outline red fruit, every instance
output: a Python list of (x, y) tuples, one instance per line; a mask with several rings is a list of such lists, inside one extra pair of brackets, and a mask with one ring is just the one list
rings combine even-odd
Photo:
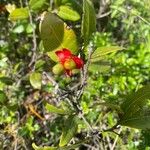
[(84, 63), (82, 59), (77, 56), (75, 56), (75, 55), (71, 53), (71, 51), (65, 48), (61, 50), (55, 52), (58, 57), (60, 62), (63, 66), (67, 75), (71, 76), (72, 74), (72, 70), (75, 69), (79, 69), (83, 67)]

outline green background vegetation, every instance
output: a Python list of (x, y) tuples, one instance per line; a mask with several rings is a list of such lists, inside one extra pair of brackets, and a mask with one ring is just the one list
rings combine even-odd
[[(81, 0), (58, 0), (52, 1), (40, 0), (38, 4), (33, 0), (28, 3), (24, 1), (4, 1), (0, 2), (0, 27), (1, 31), (0, 36), (0, 149), (25, 149), (29, 150), (32, 149), (32, 143), (36, 143), (36, 145), (57, 146), (61, 135), (63, 123), (66, 118), (54, 113), (48, 113), (48, 108), (44, 109), (47, 102), (54, 104), (51, 99), (54, 88), (50, 82), (46, 79), (42, 79), (42, 84), (35, 82), (41, 79), (41, 73), (46, 72), (51, 72), (54, 65), (44, 50), (40, 41), (39, 24), (39, 17), (43, 11), (47, 10), (57, 13), (75, 32), (78, 38), (78, 41), (82, 41), (80, 35), (82, 11)], [(117, 46), (124, 47), (124, 50), (116, 53), (112, 53), (108, 55), (103, 59), (90, 66), (89, 71), (88, 83), (82, 97), (81, 105), (86, 118), (93, 127), (99, 127), (103, 130), (113, 127), (118, 119), (118, 113), (113, 110), (113, 106), (120, 105), (125, 100), (126, 96), (131, 94), (150, 82), (150, 0), (92, 0), (96, 14), (97, 20), (96, 26), (97, 30), (89, 39), (93, 44), (95, 49), (100, 47), (111, 46)], [(124, 126), (117, 130), (120, 134), (119, 138), (114, 132), (106, 132), (102, 133), (100, 143), (101, 149), (111, 149), (114, 144), (116, 149), (129, 150), (150, 150), (150, 133), (148, 129), (142, 130), (135, 129)], [(33, 18), (32, 22), (24, 12), (21, 16), (25, 18), (17, 21), (5, 10), (4, 6), (10, 3), (15, 4), (17, 8), (30, 6), (32, 11), (30, 12)], [(63, 76), (56, 76), (55, 79), (63, 89), (71, 82), (76, 83), (76, 76), (70, 79)], [(75, 141), (82, 140), (87, 129), (84, 123), (79, 123), (78, 132), (75, 137)], [(34, 30), (36, 35), (36, 52), (34, 52), (33, 41)], [(82, 145), (79, 149), (86, 149), (95, 143), (90, 142), (86, 145)], [(71, 12), (74, 17), (67, 16), (68, 6), (75, 10)], [(31, 74), (33, 70), (37, 70), (38, 74)], [(64, 108), (69, 109), (66, 104), (61, 104)], [(62, 110), (54, 110), (57, 111), (63, 114)], [(41, 116), (48, 119), (43, 121)], [(95, 25), (92, 24), (91, 33)], [(90, 35), (84, 35), (86, 39)], [(40, 117), (34, 113), (38, 112)], [(79, 42), (79, 47), (83, 46)], [(87, 42), (84, 38), (83, 43)], [(68, 112), (72, 111), (70, 107)], [(61, 7), (66, 5), (67, 8)], [(32, 59), (36, 60), (32, 63)]]

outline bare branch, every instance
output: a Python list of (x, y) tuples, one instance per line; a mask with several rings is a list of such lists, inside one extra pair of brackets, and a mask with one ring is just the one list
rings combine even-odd
[[(37, 46), (37, 42), (35, 28), (33, 20), (33, 18), (29, 5), (28, 0), (26, 0), (26, 4), (28, 8), (29, 12), (29, 18), (31, 27), (32, 25), (33, 33), (32, 31), (33, 40), (32, 38), (33, 44), (32, 53), (32, 57), (30, 62), (28, 66), (31, 67), (35, 61), (37, 56), (36, 55)], [(34, 68), (33, 69), (34, 71)]]
[[(114, 150), (118, 140), (119, 136), (120, 135), (117, 135), (113, 144), (110, 150)], [(118, 134), (120, 134), (122, 130), (122, 128), (120, 128)]]
[(111, 14), (111, 11), (109, 11), (103, 14), (97, 14), (96, 17), (98, 19), (105, 17)]

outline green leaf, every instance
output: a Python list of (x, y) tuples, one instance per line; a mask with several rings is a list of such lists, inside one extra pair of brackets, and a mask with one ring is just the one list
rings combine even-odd
[(87, 141), (89, 141), (87, 139), (82, 141), (81, 141), (74, 144), (72, 144), (68, 146), (64, 146), (59, 148), (59, 150), (73, 150), (80, 147), (80, 145), (81, 145)]
[(120, 107), (120, 106), (117, 105), (117, 104), (106, 102), (97, 103), (99, 102), (95, 103), (93, 104), (97, 106), (98, 106), (98, 105), (107, 107), (113, 110), (115, 110), (120, 113), (123, 113)]
[(39, 10), (43, 7), (46, 2), (46, 0), (30, 0), (29, 3), (30, 8), (35, 11)]
[(130, 118), (122, 119), (119, 123), (120, 125), (127, 126), (134, 128), (141, 129), (145, 130), (150, 129), (150, 114), (148, 115), (144, 115), (142, 116), (138, 114), (136, 116), (132, 116), (132, 118)]
[(76, 36), (74, 32), (71, 28), (68, 28), (68, 26), (54, 14), (53, 14), (49, 12), (45, 12), (43, 15), (43, 18), (40, 24), (40, 29), (41, 37), (44, 48), (48, 55), (53, 61), (57, 62), (58, 60), (57, 56), (54, 52), (63, 48), (67, 48), (71, 50), (73, 54), (76, 54), (78, 49), (77, 40)]
[(32, 143), (32, 148), (33, 146), (34, 150), (58, 150), (58, 148), (56, 147), (49, 146), (39, 147), (34, 143)]
[(101, 59), (102, 58), (106, 55), (111, 53), (116, 52), (120, 50), (121, 50), (125, 49), (123, 47), (115, 46), (111, 46), (109, 47), (98, 47), (94, 52), (92, 55), (92, 58), (90, 58), (94, 60), (93, 61), (97, 59)]
[(68, 117), (68, 118), (65, 123), (65, 126), (63, 130), (62, 134), (60, 138), (59, 146), (62, 147), (68, 144), (73, 137), (77, 131), (78, 125), (78, 118), (75, 116), (72, 116)]
[(3, 91), (0, 90), (0, 105), (6, 104), (8, 100), (7, 96), (6, 95)]
[(68, 113), (64, 110), (60, 108), (58, 108), (52, 105), (47, 103), (45, 107), (48, 111), (54, 113), (61, 114), (65, 115), (63, 114), (67, 114)]
[(99, 63), (91, 63), (89, 67), (89, 71), (92, 72), (98, 72), (103, 73), (109, 71), (111, 67), (110, 64), (105, 63), (107, 64)]
[(36, 61), (35, 65), (35, 69), (39, 71), (43, 71), (43, 69), (46, 63), (45, 61), (40, 59), (41, 60)]
[(83, 14), (82, 19), (81, 32), (85, 42), (87, 43), (92, 34), (92, 33), (96, 31), (96, 19), (94, 7), (91, 1), (89, 0), (83, 0)]
[(136, 110), (138, 110), (143, 106), (146, 104), (148, 98), (149, 100), (150, 98), (150, 85), (148, 85), (144, 86), (144, 87), (140, 89), (136, 92), (128, 96), (121, 106), (122, 109), (125, 115), (123, 116), (125, 117), (127, 116), (128, 117), (133, 114), (135, 114), (133, 113), (138, 111)]
[(23, 25), (18, 25), (20, 26), (16, 26), (13, 30), (14, 33), (19, 33), (17, 34), (24, 32), (25, 29)]
[(43, 45), (45, 49), (45, 51), (51, 51), (55, 49), (59, 46), (61, 45), (63, 39), (64, 33), (64, 22), (61, 20), (54, 14), (48, 12), (44, 12), (42, 15), (41, 23), (40, 24), (39, 28), (41, 36), (42, 42), (43, 40)]
[(30, 82), (32, 86), (36, 89), (41, 89), (42, 77), (42, 75), (40, 73), (34, 72), (30, 74)]
[(64, 5), (63, 7), (63, 5), (59, 7), (58, 13), (57, 13), (59, 17), (65, 20), (76, 21), (77, 21), (81, 18), (80, 17), (79, 13), (71, 8), (72, 7), (66, 6)]
[(85, 142), (88, 140), (84, 140), (82, 141), (81, 141), (77, 143), (67, 146), (61, 147), (55, 147), (49, 146), (39, 147), (34, 143), (32, 143), (32, 148), (33, 146), (34, 150), (72, 150), (77, 148)]
[(120, 116), (120, 121), (118, 123), (122, 125), (128, 126), (136, 128), (145, 129), (150, 129), (150, 110), (148, 102), (149, 102), (148, 99), (150, 99), (150, 85), (147, 85), (145, 86), (126, 98), (126, 99), (121, 106), (121, 108), (123, 111), (123, 115)]
[(29, 16), (28, 8), (17, 8), (11, 12), (9, 16), (9, 19), (12, 21), (16, 21), (22, 19), (27, 19)]
[(61, 49), (66, 48), (70, 50), (73, 54), (77, 54), (78, 50), (77, 38), (73, 30), (70, 28), (65, 24), (64, 25), (64, 35), (63, 40), (60, 46), (55, 49), (54, 51), (46, 53), (48, 54), (48, 55), (53, 61), (58, 62), (58, 58), (56, 54), (55, 53), (56, 51)]
[(0, 82), (1, 82), (7, 85), (12, 85), (14, 82), (11, 78), (7, 77), (0, 77)]

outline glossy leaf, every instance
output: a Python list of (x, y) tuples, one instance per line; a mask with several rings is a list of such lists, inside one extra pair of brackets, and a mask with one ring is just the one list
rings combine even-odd
[(115, 46), (112, 46), (108, 47), (100, 47), (96, 49), (92, 55), (92, 59), (98, 59), (96, 58), (101, 59), (101, 57), (103, 57), (108, 54), (119, 51), (119, 50), (123, 50), (124, 48), (123, 47)]
[(11, 21), (15, 21), (23, 19), (27, 19), (29, 17), (29, 13), (27, 8), (17, 8), (11, 12), (9, 16), (9, 18)]
[(7, 103), (7, 99), (8, 101), (6, 94), (2, 91), (0, 89), (0, 106), (2, 103), (2, 105)]
[(71, 116), (66, 120), (64, 129), (63, 130), (62, 134), (60, 138), (59, 146), (61, 147), (67, 145), (73, 137), (77, 131), (78, 125), (78, 118), (75, 116)]
[(80, 16), (78, 12), (74, 10), (70, 7), (65, 5), (63, 7), (63, 5), (59, 7), (58, 13), (57, 13), (59, 17), (65, 20), (76, 21), (78, 21), (80, 18)]
[(72, 29), (67, 27), (67, 25), (54, 14), (47, 12), (46, 11), (43, 15), (43, 18), (40, 24), (40, 28), (41, 38), (42, 39), (44, 48), (48, 55), (52, 60), (57, 62), (58, 60), (58, 58), (56, 54), (55, 53), (56, 50), (59, 50), (63, 48), (67, 48), (71, 50), (74, 55), (77, 51), (77, 39), (75, 34), (73, 30)]
[(47, 103), (45, 107), (46, 109), (47, 110), (52, 113), (61, 114), (66, 114), (68, 113), (64, 110), (63, 109), (59, 108)]
[(92, 1), (88, 0), (83, 0), (83, 14), (82, 19), (81, 32), (85, 42), (87, 42), (91, 36), (93, 32), (97, 31), (96, 30), (96, 19), (94, 7), (92, 3)]
[(46, 2), (46, 0), (30, 0), (29, 3), (29, 5), (31, 9), (37, 11), (35, 10), (40, 10)]
[(32, 86), (36, 89), (41, 89), (42, 75), (39, 73), (34, 72), (30, 74), (30, 82)]
[(119, 124), (128, 126), (136, 128), (145, 129), (150, 129), (150, 113), (149, 108), (150, 110), (148, 103), (148, 99), (150, 99), (150, 85), (147, 85), (140, 89), (136, 92), (128, 97), (121, 106), (121, 107), (123, 111), (123, 115), (120, 116), (120, 119)]

